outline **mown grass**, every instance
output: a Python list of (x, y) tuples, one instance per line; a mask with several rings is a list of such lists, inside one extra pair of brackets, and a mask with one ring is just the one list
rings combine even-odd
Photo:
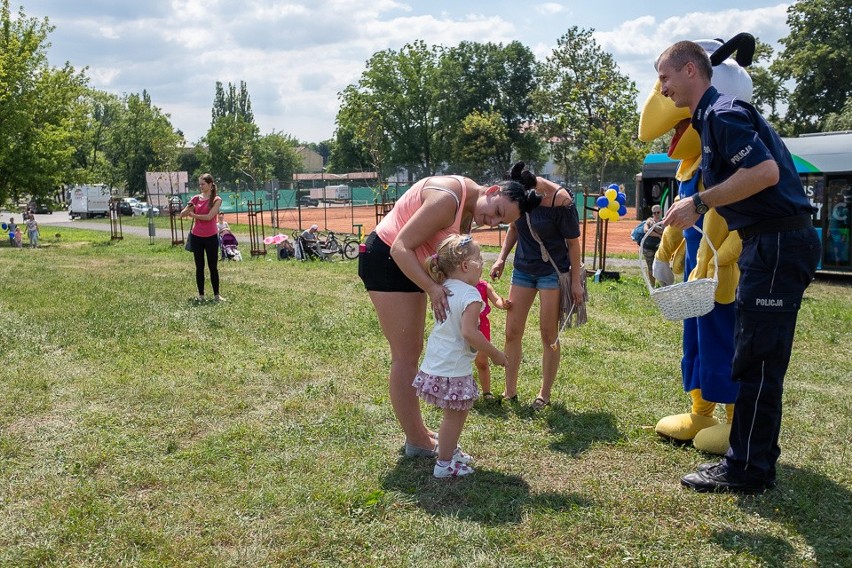
[[(540, 348), (533, 315), (525, 345), (519, 405), (475, 406), (461, 440), (480, 465), (472, 478), (449, 482), (432, 479), (430, 461), (401, 456), (402, 436), (390, 408), (386, 384), (389, 354), (353, 262), (309, 263), (252, 260), (221, 265), (224, 304), (195, 304), (192, 259), (183, 249), (132, 237), (110, 244), (106, 234), (62, 228), (60, 239), (43, 230), (44, 248), (35, 251), (0, 248), (0, 477), (0, 565), (7, 566), (710, 566), (848, 566), (852, 562), (850, 444), (852, 294), (848, 285), (817, 281), (807, 292), (787, 381), (778, 489), (759, 497), (696, 494), (679, 488), (679, 477), (710, 456), (659, 440), (652, 430), (657, 418), (689, 408), (679, 380), (679, 326), (663, 320), (652, 306), (635, 271), (626, 271), (619, 282), (590, 283), (590, 324), (563, 334), (563, 358), (551, 407), (537, 414), (528, 408), (538, 386)], [(505, 314), (495, 309), (492, 324), (499, 338)], [(436, 427), (441, 414), (424, 406), (427, 422)], [(495, 389), (502, 387), (502, 371), (494, 370)]]

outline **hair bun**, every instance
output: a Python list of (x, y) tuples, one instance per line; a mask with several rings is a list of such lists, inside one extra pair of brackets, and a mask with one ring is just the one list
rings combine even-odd
[(525, 192), (523, 207), (522, 205), (521, 209), (521, 213), (525, 213), (530, 211), (534, 209), (539, 206), (542, 201), (542, 195), (538, 193), (533, 189), (530, 189)]
[(527, 169), (525, 169), (525, 164), (522, 160), (515, 164), (510, 171), (510, 179), (518, 182), (527, 189), (534, 189), (537, 184), (536, 176)]

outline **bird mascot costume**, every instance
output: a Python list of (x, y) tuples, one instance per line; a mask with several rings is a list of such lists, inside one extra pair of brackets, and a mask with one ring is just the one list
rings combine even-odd
[[(697, 221), (718, 252), (718, 285), (713, 309), (704, 316), (684, 320), (681, 369), (684, 389), (691, 398), (691, 412), (661, 418), (654, 429), (660, 436), (682, 442), (691, 441), (698, 450), (722, 455), (728, 450), (733, 408), (738, 389), (731, 372), (735, 343), (735, 295), (739, 274), (737, 263), (742, 247), (739, 235), (728, 230), (727, 222), (712, 208)], [(693, 194), (704, 190), (700, 169), (701, 151), (699, 136), (691, 125), (691, 114), (688, 108), (677, 108), (671, 100), (661, 94), (661, 86), (658, 80), (642, 108), (638, 138), (648, 142), (674, 130), (667, 156), (680, 161), (676, 175), (679, 185), (678, 199), (690, 199)], [(714, 277), (713, 252), (694, 227), (683, 231), (666, 226), (654, 261), (653, 272), (658, 282), (670, 285), (674, 280), (674, 272), (681, 273), (689, 280)], [(713, 66), (712, 84), (721, 92), (751, 102), (752, 80), (744, 68), (752, 63), (756, 41), (750, 34), (740, 34), (727, 42), (719, 40), (702, 40), (696, 42), (707, 50)], [(725, 405), (727, 421), (721, 424), (714, 416), (717, 404)]]

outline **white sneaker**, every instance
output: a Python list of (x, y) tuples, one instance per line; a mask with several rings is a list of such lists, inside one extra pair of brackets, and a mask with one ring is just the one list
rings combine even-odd
[(460, 462), (464, 464), (469, 464), (473, 461), (473, 457), (462, 450), (460, 446), (457, 446), (451, 459), (451, 461), (455, 461)]
[(448, 465), (442, 466), (437, 463), (436, 464), (433, 471), (434, 478), (441, 478), (462, 477), (473, 473), (474, 469), (464, 463), (453, 460)]

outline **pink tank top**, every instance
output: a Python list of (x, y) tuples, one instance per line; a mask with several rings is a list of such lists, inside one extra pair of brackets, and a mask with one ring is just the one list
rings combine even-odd
[[(392, 246), (403, 227), (423, 203), (422, 190), (427, 189), (436, 190), (451, 193), (455, 197), (457, 196), (445, 188), (426, 184), (435, 177), (422, 179), (413, 185), (396, 203), (393, 208), (376, 227), (375, 231), (381, 240), (390, 246)], [(459, 234), (463, 208), (461, 204), (465, 202), (466, 190), (465, 178), (461, 176), (434, 176), (438, 177), (450, 177), (458, 181), (461, 186), (461, 199), (458, 203), (456, 213), (453, 224), (436, 232), (434, 236), (415, 249), (415, 254), (421, 263), (429, 256), (435, 253), (438, 246), (444, 238), (453, 234)]]
[[(206, 221), (196, 219), (194, 220), (191, 232), (198, 237), (208, 237), (218, 234), (216, 217)], [(194, 206), (194, 213), (202, 215), (209, 213), (211, 204), (209, 200), (203, 199), (201, 195), (195, 195), (190, 201)]]

